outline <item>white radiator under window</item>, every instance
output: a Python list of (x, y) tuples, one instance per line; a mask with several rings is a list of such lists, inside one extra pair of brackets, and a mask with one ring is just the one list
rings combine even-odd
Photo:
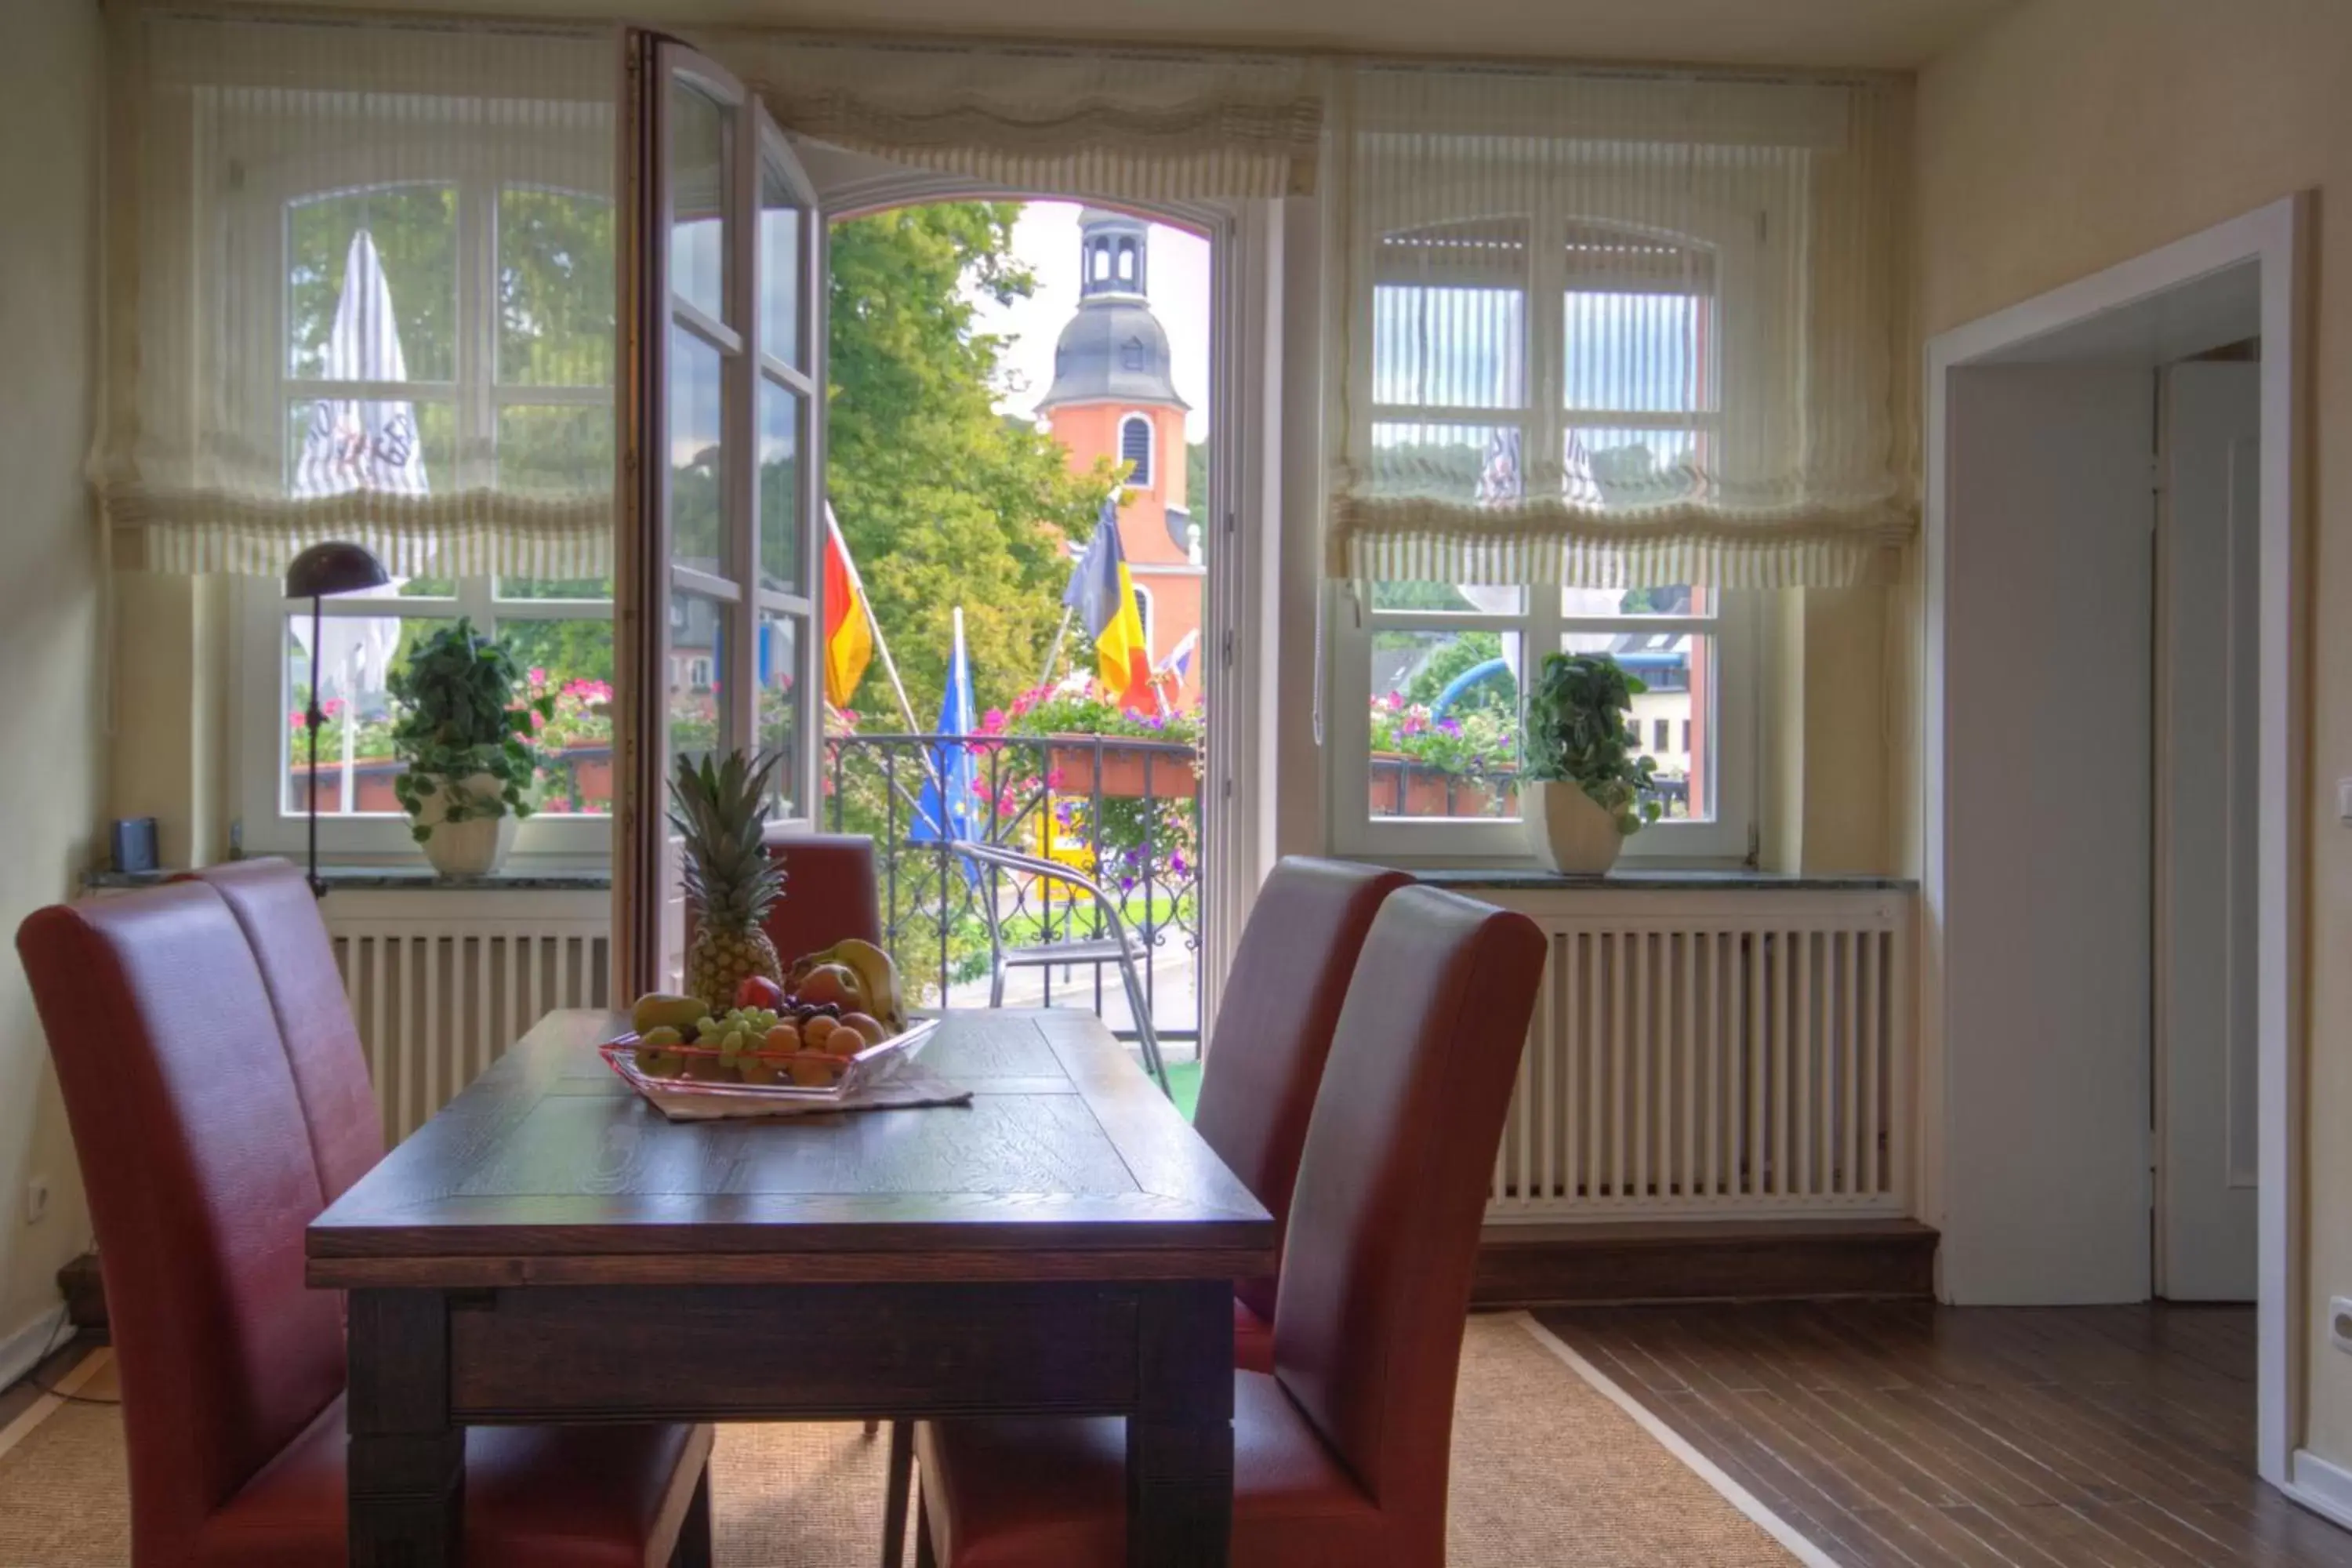
[(337, 889), (323, 905), (347, 995), (366, 1051), (389, 1142), (405, 1138), (490, 1065), (545, 1012), (562, 1007), (604, 1007), (609, 1005), (609, 899), (605, 891), (429, 891)]
[(1906, 1214), (1910, 1201), (1909, 894), (1894, 891), (1757, 889), (1715, 893), (1627, 891), (1481, 895), (1524, 909), (1545, 928), (1551, 952), (1492, 1181), (1490, 1221)]

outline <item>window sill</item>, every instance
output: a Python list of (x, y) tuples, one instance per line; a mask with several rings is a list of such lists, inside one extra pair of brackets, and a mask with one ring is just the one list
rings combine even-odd
[(1916, 890), (1916, 880), (1897, 877), (1864, 874), (1802, 875), (1734, 868), (1651, 868), (1621, 867), (1602, 876), (1566, 875), (1528, 867), (1402, 867), (1424, 883), (1459, 890), (1476, 889), (1611, 891), (1828, 891)]
[[(478, 878), (443, 878), (422, 863), (410, 866), (323, 865), (320, 876), (330, 889), (432, 892), (593, 891), (611, 889), (609, 867), (559, 868), (509, 865), (495, 875)], [(170, 879), (177, 871), (124, 872), (104, 869), (86, 873), (81, 883), (85, 890), (119, 889), (149, 886)]]

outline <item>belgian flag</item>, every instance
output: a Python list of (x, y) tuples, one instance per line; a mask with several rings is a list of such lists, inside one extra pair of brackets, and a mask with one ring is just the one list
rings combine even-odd
[(1150, 658), (1118, 526), (1117, 493), (1105, 499), (1093, 537), (1075, 566), (1062, 603), (1077, 616), (1097, 647), (1098, 680), (1121, 706), (1139, 713), (1150, 713), (1153, 704)]

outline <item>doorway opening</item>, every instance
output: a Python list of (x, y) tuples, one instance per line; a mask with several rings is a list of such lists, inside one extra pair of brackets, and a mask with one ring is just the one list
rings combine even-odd
[[(1202, 1035), (1207, 740), (1211, 589), (1212, 237), (1190, 226), (1067, 200), (960, 199), (868, 205), (829, 224), (825, 714), (817, 826), (873, 837), (879, 863), (885, 941), (929, 1005), (1081, 1007), (1132, 1042), (1148, 1017), (1183, 1100)], [(1136, 946), (1137, 995), (1110, 963), (1019, 963), (998, 969), (1005, 952), (1118, 941), (1122, 927)], [(984, 841), (1066, 868), (1066, 879), (974, 865), (956, 846)]]
[(1935, 339), (1929, 345), (1922, 889), (1923, 1216), (1942, 1229), (1938, 1290), (1948, 1304), (2064, 1305), (2169, 1299), (2256, 1302), (2258, 1468), (2263, 1479), (2290, 1490), (2304, 1287), (2289, 1246), (2300, 1171), (2291, 1043), (2301, 994), (2296, 907), (2299, 772), (2296, 416), (2301, 203), (2290, 200)]

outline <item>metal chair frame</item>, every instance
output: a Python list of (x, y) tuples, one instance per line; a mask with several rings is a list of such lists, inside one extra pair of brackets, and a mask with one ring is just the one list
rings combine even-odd
[(985, 870), (1010, 871), (1070, 885), (1092, 897), (1111, 934), (1108, 938), (1055, 942), (1008, 947), (1005, 943), (992, 882), (981, 900), (991, 942), (991, 1008), (1003, 1007), (1007, 973), (1011, 969), (1113, 964), (1118, 969), (1148, 1071), (1172, 1100), (1147, 994), (1138, 964), (1150, 948), (1121, 916), (1116, 900), (1099, 882), (1065, 864), (990, 844), (959, 839), (952, 846), (959, 853)]

